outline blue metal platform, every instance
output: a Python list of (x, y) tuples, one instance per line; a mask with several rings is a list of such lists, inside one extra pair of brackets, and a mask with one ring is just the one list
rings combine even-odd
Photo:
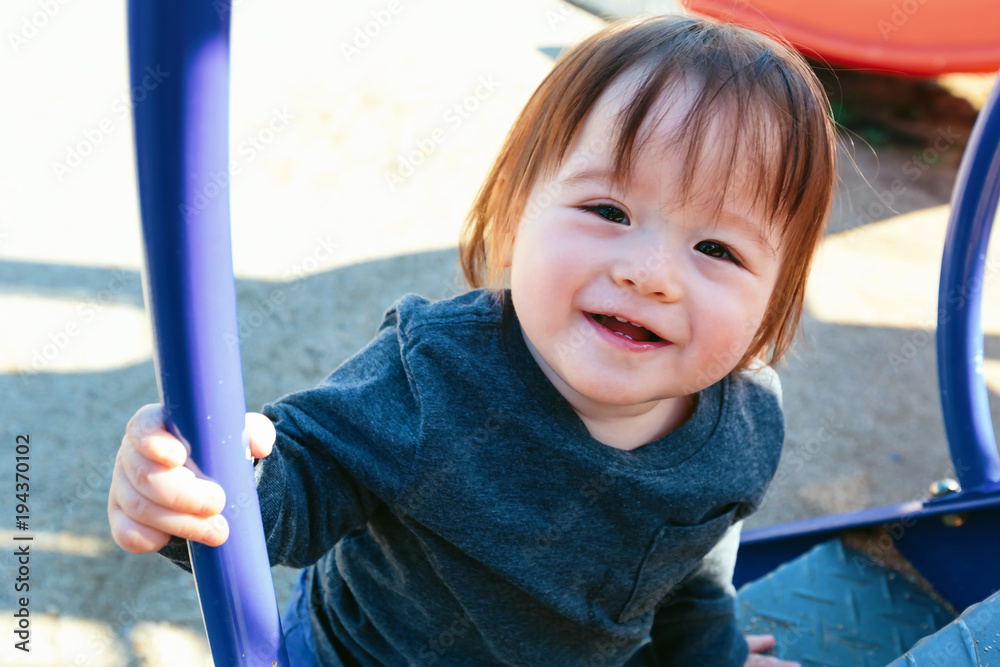
[(933, 635), (922, 640), (903, 656), (888, 667), (1000, 667), (1000, 591), (986, 600), (970, 607), (957, 619)]
[(802, 556), (779, 567), (771, 573), (743, 587), (738, 594), (738, 619), (744, 632), (750, 634), (773, 634), (778, 642), (774, 654), (781, 658), (799, 661), (805, 667), (882, 667), (902, 654), (922, 638), (943, 628), (955, 615), (925, 590), (898, 572), (878, 564), (867, 556), (843, 545), (838, 538), (817, 546)]

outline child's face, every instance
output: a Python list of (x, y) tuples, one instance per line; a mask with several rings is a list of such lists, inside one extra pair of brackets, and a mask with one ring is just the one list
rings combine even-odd
[[(613, 114), (621, 103), (622, 84), (615, 85), (600, 99), (555, 177), (536, 184), (515, 234), (510, 257), (512, 299), (530, 350), (544, 372), (577, 411), (598, 412), (608, 417), (636, 415), (707, 387), (728, 374), (743, 357), (761, 323), (778, 274), (781, 253), (763, 218), (746, 203), (739, 180), (729, 192), (712, 191), (712, 183), (700, 184), (683, 203), (678, 185), (683, 157), (662, 143), (685, 104), (685, 94), (675, 95), (676, 101), (650, 136), (640, 131), (639, 139), (648, 138), (633, 165), (631, 180), (624, 191), (611, 183)], [(710, 167), (713, 136), (703, 138)], [(718, 208), (718, 198), (725, 195), (723, 206)]]

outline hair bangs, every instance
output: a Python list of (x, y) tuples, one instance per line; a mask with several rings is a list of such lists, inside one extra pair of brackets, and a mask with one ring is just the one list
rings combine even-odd
[[(727, 50), (721, 50), (722, 66), (704, 64), (704, 60), (680, 50), (654, 62), (640, 64), (639, 83), (630, 90), (617, 120), (617, 131), (612, 139), (614, 159), (613, 176), (618, 184), (627, 185), (640, 151), (656, 150), (671, 151), (683, 156), (680, 196), (690, 201), (703, 192), (720, 209), (726, 200), (718, 193), (739, 192), (749, 207), (760, 214), (783, 239), (789, 227), (801, 214), (804, 203), (823, 196), (833, 170), (829, 143), (815, 139), (827, 135), (827, 108), (817, 107), (813, 101), (826, 99), (815, 90), (795, 90), (791, 84), (786, 61), (767, 49), (752, 60), (740, 62)], [(652, 144), (646, 140), (663, 124), (668, 113), (677, 115), (663, 141)], [(674, 94), (680, 86), (694, 88), (685, 109), (677, 109), (674, 101), (685, 97)], [(826, 209), (822, 200), (816, 208)], [(700, 63), (701, 72), (692, 66)]]

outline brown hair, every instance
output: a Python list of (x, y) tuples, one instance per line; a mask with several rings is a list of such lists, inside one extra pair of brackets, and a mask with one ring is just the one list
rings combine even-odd
[(563, 56), (532, 96), (509, 133), (492, 168), (481, 187), (463, 230), (460, 248), (462, 269), (470, 286), (502, 287), (505, 257), (534, 185), (557, 172), (590, 112), (611, 83), (626, 73), (639, 75), (617, 119), (617, 134), (611, 139), (615, 157), (614, 178), (626, 183), (636, 151), (643, 149), (638, 137), (648, 114), (674, 86), (695, 83), (698, 88), (673, 137), (685, 156), (681, 190), (689, 193), (698, 171), (706, 129), (718, 120), (728, 121), (729, 160), (721, 160), (717, 192), (725, 192), (736, 176), (745, 177), (753, 200), (776, 229), (783, 256), (777, 280), (763, 321), (737, 370), (770, 352), (767, 363), (774, 364), (790, 347), (801, 317), (809, 267), (831, 206), (835, 172), (836, 136), (826, 95), (808, 64), (789, 47), (746, 29), (696, 18), (662, 17), (611, 24)]

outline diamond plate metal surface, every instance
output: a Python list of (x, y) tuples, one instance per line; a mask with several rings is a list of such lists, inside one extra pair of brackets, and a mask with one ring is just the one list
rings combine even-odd
[(996, 593), (981, 603), (971, 606), (957, 619), (934, 634), (920, 641), (906, 654), (892, 663), (889, 667), (1000, 667), (1000, 593)]
[(745, 633), (775, 635), (778, 643), (773, 655), (800, 662), (805, 667), (883, 667), (900, 656), (918, 641), (949, 623), (954, 616), (925, 592), (897, 572), (880, 566), (859, 552), (844, 547), (839, 539), (822, 544), (764, 577), (746, 585), (739, 591), (737, 607), (738, 619)]

